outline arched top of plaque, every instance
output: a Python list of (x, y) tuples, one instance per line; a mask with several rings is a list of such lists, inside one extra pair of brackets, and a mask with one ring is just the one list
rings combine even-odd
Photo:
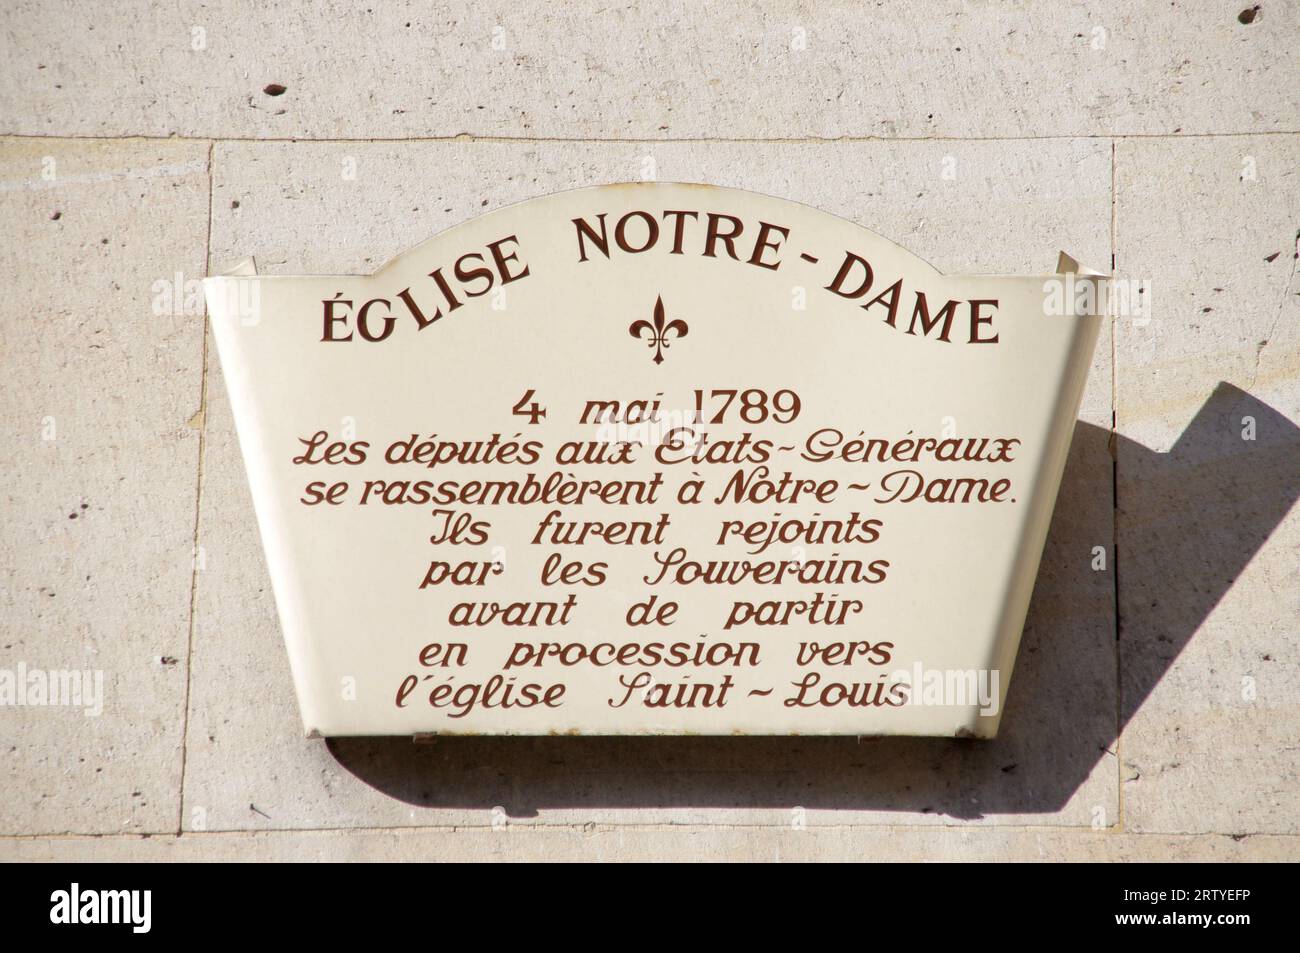
[[(787, 222), (799, 222), (852, 235), (863, 255), (887, 263), (892, 261), (940, 278), (944, 273), (910, 250), (856, 222), (808, 204), (745, 189), (701, 183), (675, 182), (627, 182), (582, 187), (522, 200), (449, 227), (389, 259), (371, 274), (378, 277), (413, 256), (422, 260), (442, 242), (455, 239), (455, 232), (473, 223), (491, 224), (500, 221), (565, 219), (570, 212), (599, 234), (602, 214), (612, 249), (621, 254), (643, 254), (659, 249), (673, 254), (729, 257), (733, 249), (736, 259), (748, 261), (764, 221), (771, 227), (764, 239), (784, 245), (784, 237), (776, 228), (790, 228)], [(780, 256), (771, 247), (764, 253), (765, 264)], [(617, 233), (620, 222), (625, 222), (621, 242)], [(712, 249), (706, 249), (712, 235)]]
[[(593, 231), (585, 241), (600, 251), (596, 238), (604, 237), (618, 254), (643, 254), (661, 247), (670, 254), (687, 255), (696, 254), (750, 261), (764, 221), (769, 225), (757, 267), (769, 267), (789, 239), (780, 229), (789, 230), (791, 221), (851, 237), (857, 252), (870, 261), (938, 278), (962, 276), (941, 270), (909, 249), (857, 222), (809, 204), (741, 188), (689, 182), (626, 182), (581, 187), (521, 200), (448, 227), (394, 255), (371, 272), (340, 273), (337, 277), (380, 277), (403, 268), (411, 260), (421, 263), (448, 244), (455, 244), (460, 231), (473, 227), (491, 228), (500, 222), (552, 221), (571, 213)], [(216, 277), (255, 277), (261, 280), (288, 280), (326, 275), (257, 275), (250, 259)], [(1080, 269), (1074, 259), (1061, 252), (1055, 274), (1076, 273), (1096, 278), (1098, 273)], [(980, 275), (1034, 281), (1053, 276), (1043, 275)], [(794, 254), (819, 256), (802, 248)], [(600, 230), (602, 215), (606, 232)], [(624, 221), (621, 237), (617, 227)]]

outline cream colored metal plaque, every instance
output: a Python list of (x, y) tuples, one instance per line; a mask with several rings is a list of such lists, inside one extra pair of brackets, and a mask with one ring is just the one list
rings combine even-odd
[(1101, 280), (1064, 258), (1056, 277), (948, 276), (869, 230), (801, 204), (732, 189), (680, 184), (630, 184), (585, 189), (535, 199), (459, 225), (405, 252), (370, 276), (256, 277), (250, 263), (205, 285), (306, 730), (325, 735), (454, 733), (995, 735), (1099, 324)]

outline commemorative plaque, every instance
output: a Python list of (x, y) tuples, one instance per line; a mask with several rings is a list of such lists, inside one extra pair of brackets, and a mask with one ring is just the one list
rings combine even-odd
[(907, 734), (990, 737), (996, 733), (1096, 336), (1104, 282), (1062, 255), (1055, 276), (949, 276), (868, 229), (797, 203), (717, 186), (646, 183), (604, 186), (551, 195), (493, 212), (436, 235), (367, 276), (257, 276), (250, 261), (205, 286), (305, 728), (309, 734)]

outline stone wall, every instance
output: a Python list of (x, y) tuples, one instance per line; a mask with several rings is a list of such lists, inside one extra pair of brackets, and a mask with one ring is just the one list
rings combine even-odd
[[(1295, 859), (1300, 856), (1300, 431), (1300, 17), (1293, 3), (908, 3), (646, 4), (584, 0), (558, 5), (380, 3), (70, 3), (10, 0), (0, 38), (0, 501), (0, 668), (102, 670), (104, 710), (95, 718), (74, 707), (0, 707), (0, 858), (790, 859)], [(1149, 294), (1102, 333), (999, 739), (993, 742), (855, 738), (304, 740), (221, 373), (195, 281), (252, 253), (265, 274), (364, 272), (439, 230), (500, 206), (562, 189), (649, 177), (741, 187), (807, 203), (862, 223), (951, 273), (1045, 273), (1061, 249)]]

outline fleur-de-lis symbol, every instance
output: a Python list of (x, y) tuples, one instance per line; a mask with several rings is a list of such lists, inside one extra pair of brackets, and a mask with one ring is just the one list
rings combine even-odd
[(647, 345), (655, 350), (653, 359), (656, 364), (663, 363), (663, 351), (669, 347), (671, 334), (680, 339), (688, 334), (688, 324), (679, 318), (666, 322), (664, 306), (660, 295), (656, 301), (653, 314), (653, 323), (643, 319), (636, 320), (629, 327), (630, 335), (641, 340), (648, 334)]

